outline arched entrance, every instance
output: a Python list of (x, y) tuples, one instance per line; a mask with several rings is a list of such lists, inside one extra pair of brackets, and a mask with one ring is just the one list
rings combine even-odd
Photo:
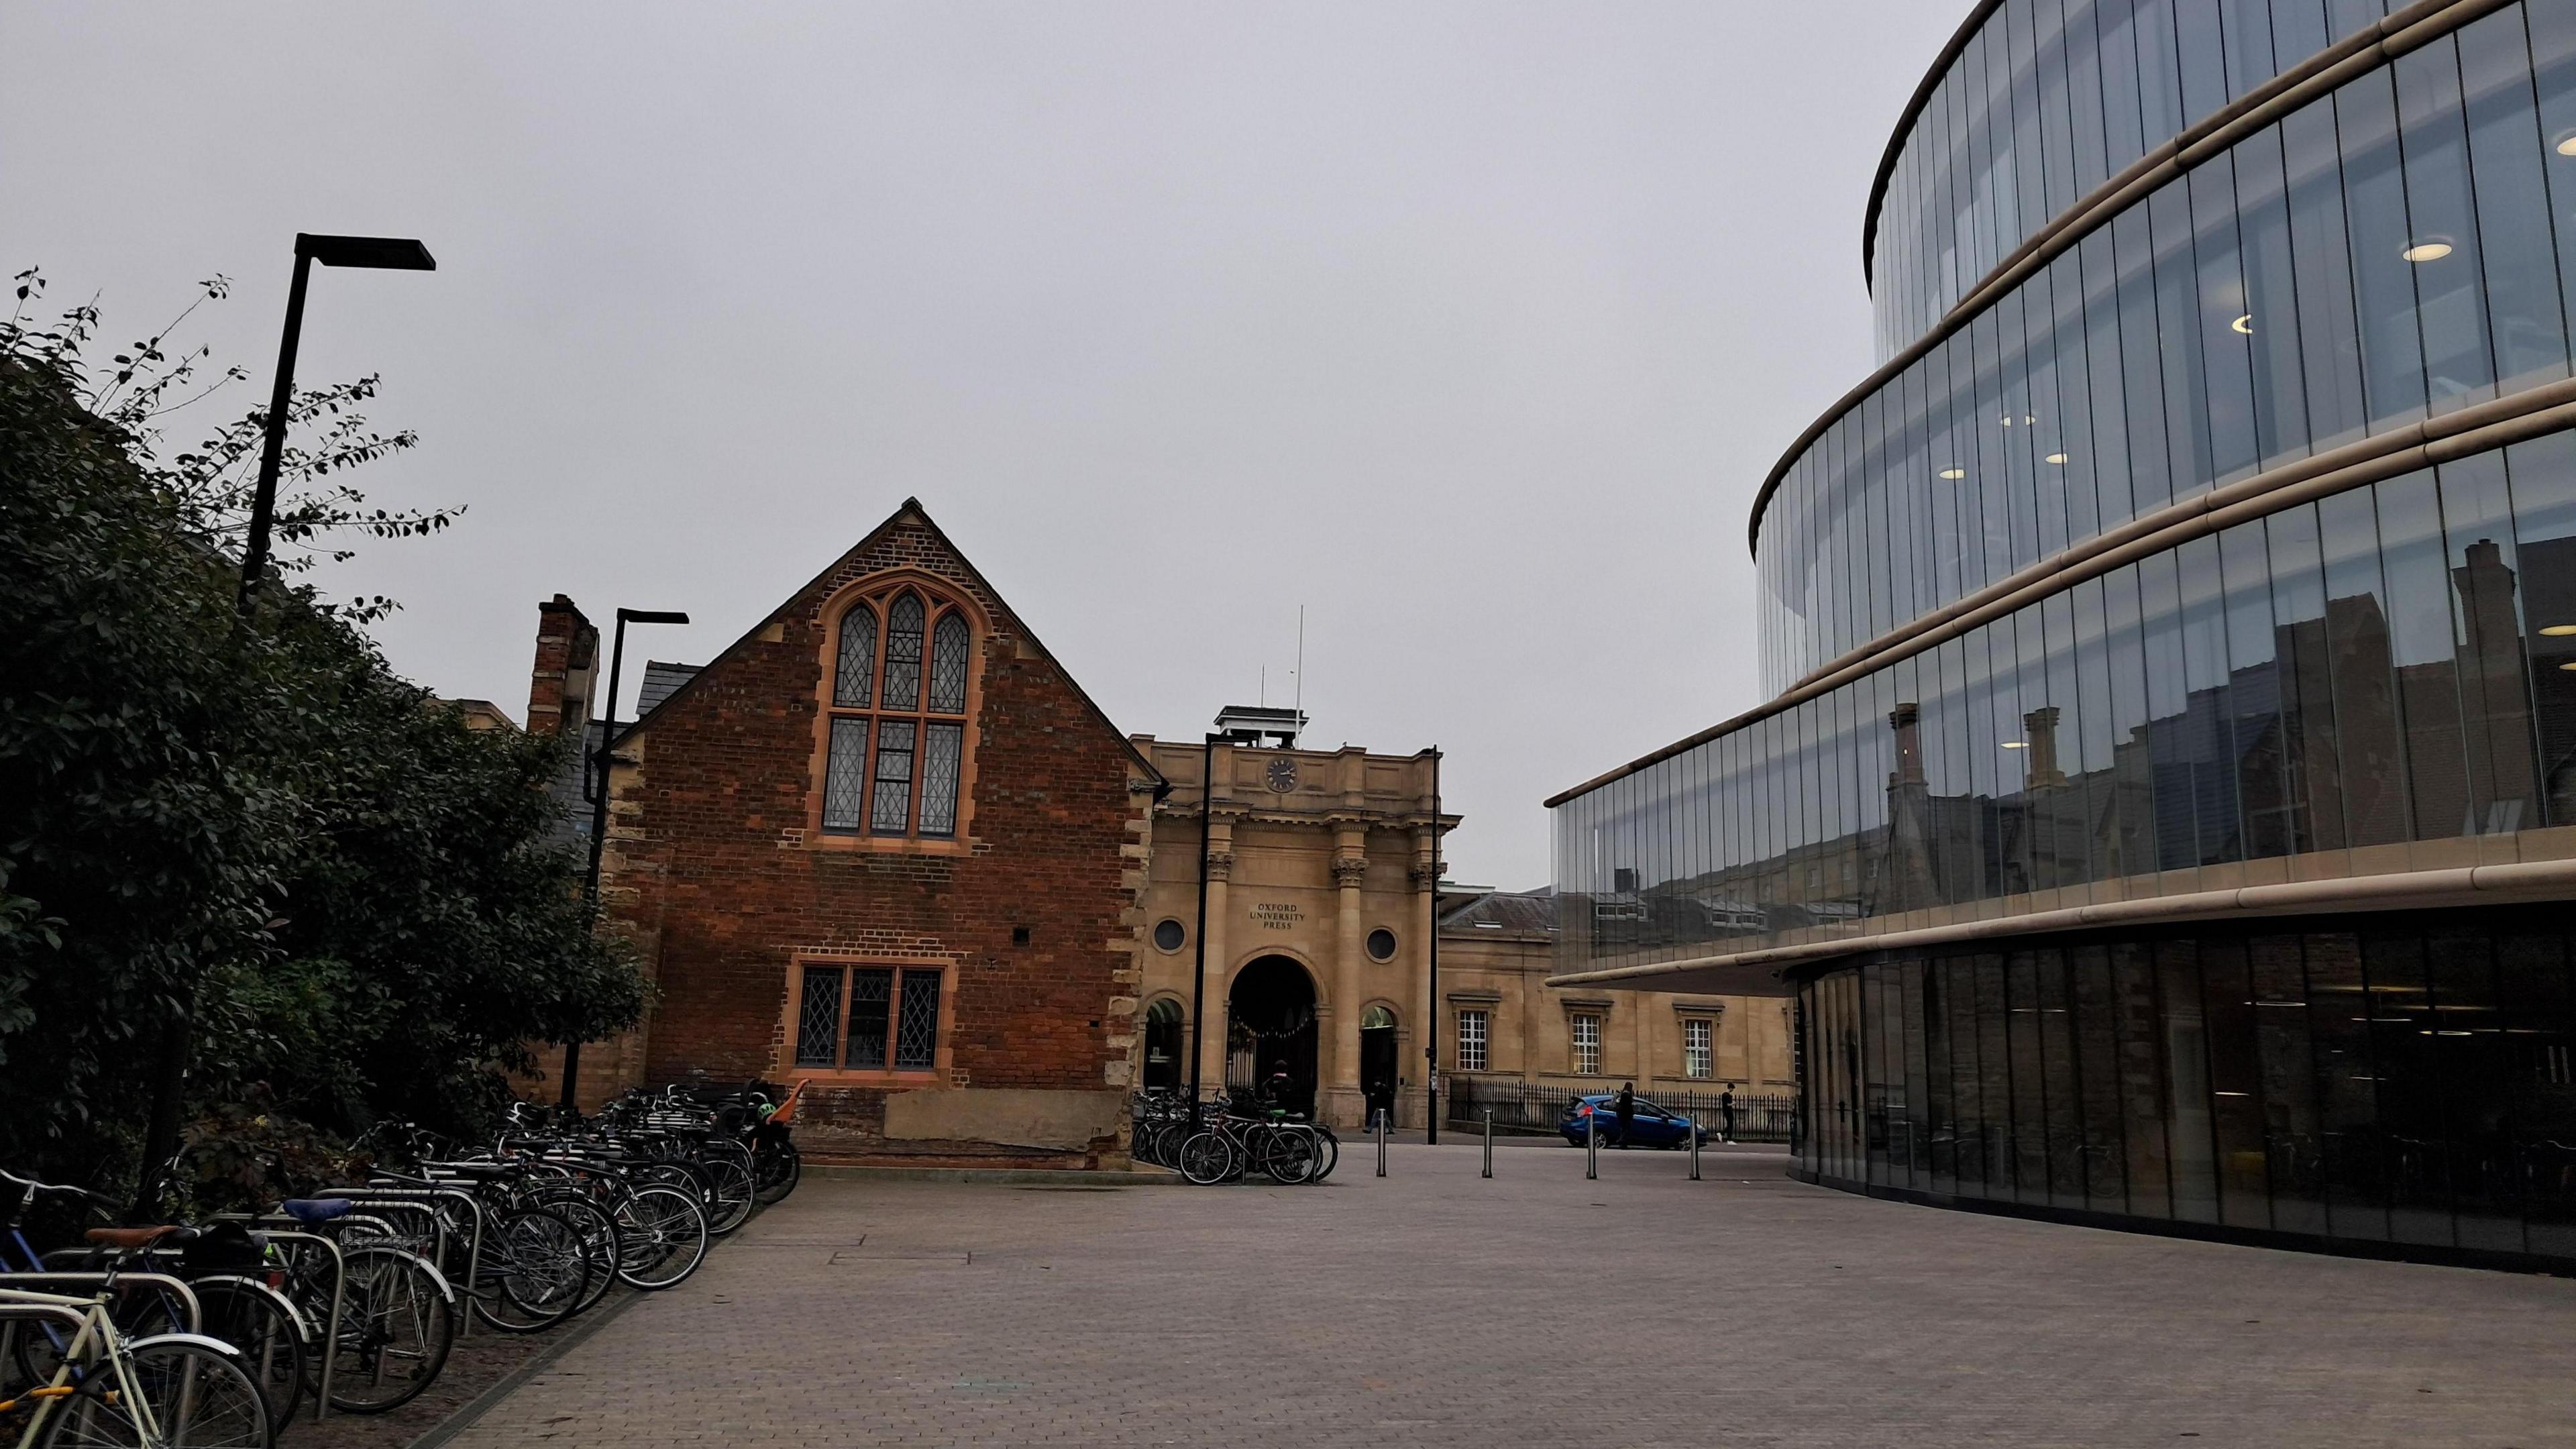
[(1254, 959), (1237, 975), (1228, 995), (1227, 1086), (1256, 1092), (1277, 1073), (1286, 1075), (1278, 1104), (1291, 1111), (1311, 1115), (1314, 1111), (1317, 1077), (1316, 991), (1304, 967), (1292, 958), (1274, 955)]
[(1381, 1004), (1368, 1007), (1360, 1022), (1360, 1084), (1366, 1110), (1371, 1120), (1381, 1111), (1393, 1112), (1398, 1082), (1397, 1019), (1389, 1008)]

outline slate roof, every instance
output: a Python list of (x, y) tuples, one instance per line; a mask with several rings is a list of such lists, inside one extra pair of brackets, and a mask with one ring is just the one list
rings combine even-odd
[(647, 661), (636, 706), (636, 718), (649, 714), (669, 696), (695, 676), (705, 666), (657, 661)]

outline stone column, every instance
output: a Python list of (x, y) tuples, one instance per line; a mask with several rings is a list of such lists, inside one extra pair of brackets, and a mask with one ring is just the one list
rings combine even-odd
[(1230, 822), (1218, 820), (1211, 823), (1207, 869), (1207, 915), (1204, 940), (1206, 980), (1205, 999), (1205, 1024), (1201, 1044), (1202, 1091), (1214, 1092), (1225, 1081), (1228, 971), (1229, 878), (1232, 863)]
[(1327, 1045), (1325, 1102), (1318, 1108), (1325, 1121), (1338, 1129), (1359, 1128), (1366, 1120), (1360, 1080), (1360, 1026), (1368, 994), (1361, 893), (1367, 870), (1364, 824), (1338, 824), (1331, 868), (1337, 891), (1337, 928), (1330, 1016), (1331, 1039)]

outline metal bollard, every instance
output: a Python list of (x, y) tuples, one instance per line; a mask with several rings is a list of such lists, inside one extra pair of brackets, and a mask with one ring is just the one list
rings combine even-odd
[(1586, 1180), (1597, 1180), (1597, 1128), (1599, 1113), (1597, 1108), (1586, 1116)]
[(1484, 1112), (1483, 1122), (1484, 1130), (1484, 1146), (1482, 1176), (1487, 1179), (1494, 1177), (1493, 1164), (1493, 1112), (1489, 1109)]
[(1377, 1146), (1375, 1175), (1380, 1178), (1387, 1176), (1387, 1114), (1381, 1111), (1377, 1123)]
[(1698, 1123), (1693, 1119), (1690, 1135), (1690, 1165), (1689, 1180), (1696, 1181), (1702, 1180), (1700, 1155), (1701, 1143), (1701, 1133)]

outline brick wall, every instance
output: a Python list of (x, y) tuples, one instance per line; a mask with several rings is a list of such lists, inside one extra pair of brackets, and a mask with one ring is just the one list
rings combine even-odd
[[(647, 959), (661, 994), (628, 1072), (654, 1085), (703, 1071), (718, 1079), (780, 1076), (789, 972), (799, 953), (948, 966), (954, 973), (945, 1087), (1123, 1090), (1131, 1074), (1138, 932), (1133, 851), (1150, 803), (1150, 771), (916, 506), (910, 505), (664, 704), (620, 748), (604, 877), (605, 906)], [(806, 840), (829, 601), (851, 582), (892, 569), (915, 569), (974, 602), (984, 616), (965, 849), (835, 850)], [(799, 1140), (829, 1150), (881, 1150), (886, 1087), (818, 1087), (809, 1093)], [(992, 1150), (976, 1143), (904, 1144), (902, 1150), (972, 1156)], [(1114, 1139), (1095, 1143), (1090, 1157), (1117, 1150)]]

